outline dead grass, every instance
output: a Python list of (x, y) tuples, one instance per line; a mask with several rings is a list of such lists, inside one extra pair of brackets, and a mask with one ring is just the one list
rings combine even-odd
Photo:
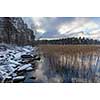
[(41, 52), (44, 54), (75, 54), (79, 53), (82, 54), (80, 53), (85, 54), (87, 53), (87, 54), (95, 52), (97, 53), (98, 51), (98, 54), (100, 50), (100, 46), (98, 45), (40, 45), (39, 47)]

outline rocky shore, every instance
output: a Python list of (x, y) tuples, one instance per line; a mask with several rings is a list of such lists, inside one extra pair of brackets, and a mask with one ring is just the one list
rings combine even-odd
[[(33, 47), (28, 45), (29, 46), (15, 46), (4, 44), (0, 44), (0, 82), (4, 83), (9, 82), (13, 82), (11, 83), (16, 82), (14, 83), (19, 82), (23, 82), (26, 78), (25, 73), (32, 71), (34, 71), (36, 68), (36, 61), (39, 61), (40, 59), (39, 54), (38, 56), (38, 51), (37, 47)], [(35, 77), (31, 76), (30, 77), (31, 79), (35, 79)]]

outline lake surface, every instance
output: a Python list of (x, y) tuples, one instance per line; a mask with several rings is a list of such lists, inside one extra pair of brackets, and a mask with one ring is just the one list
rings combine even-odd
[[(52, 83), (56, 82), (70, 83), (83, 83), (100, 82), (100, 52), (99, 54), (100, 49), (97, 50), (97, 48), (92, 50), (93, 47), (88, 47), (90, 48), (85, 47), (83, 47), (82, 51), (81, 48), (79, 53), (76, 49), (74, 51), (76, 52), (70, 51), (74, 53), (72, 53), (64, 52), (65, 51), (61, 50), (63, 52), (58, 52), (60, 51), (60, 48), (54, 51), (53, 52), (49, 50), (49, 52), (43, 51), (41, 51), (41, 59), (37, 64), (37, 68), (35, 72), (34, 71), (34, 75), (36, 78), (35, 82), (48, 82)], [(47, 49), (46, 46), (45, 48)], [(44, 50), (43, 48), (42, 50)], [(87, 51), (86, 49), (87, 48)], [(85, 53), (84, 51), (85, 50)]]

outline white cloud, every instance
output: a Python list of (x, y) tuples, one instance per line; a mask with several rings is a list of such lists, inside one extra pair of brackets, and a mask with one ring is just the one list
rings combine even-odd
[[(95, 39), (99, 39), (100, 35), (100, 25), (95, 22), (92, 20), (90, 19), (92, 18), (81, 18), (83, 17), (79, 18), (81, 17), (77, 18), (72, 18), (71, 20), (67, 18), (65, 19), (67, 20), (62, 20), (62, 18), (50, 17), (36, 17), (32, 18), (35, 25), (36, 30), (38, 34), (36, 35), (39, 36), (43, 36), (41, 35), (45, 36), (42, 38), (46, 38), (47, 36), (54, 37), (54, 38), (63, 36), (63, 35), (67, 37), (68, 36), (83, 37), (91, 38)], [(43, 35), (44, 33), (48, 35)], [(57, 36), (54, 35), (56, 34)], [(89, 31), (89, 35), (88, 33)]]
[(90, 33), (93, 34), (100, 34), (100, 29), (95, 29), (97, 30), (94, 30)]
[(43, 33), (43, 35), (46, 31), (42, 29), (37, 29), (35, 30), (39, 33)]
[(100, 29), (96, 29), (96, 30), (91, 31), (91, 35), (90, 36), (91, 38), (100, 40)]
[(91, 21), (91, 22), (86, 23), (84, 26), (84, 28), (93, 29), (98, 28), (100, 26), (94, 22)]
[(88, 22), (81, 26), (77, 28), (72, 31), (73, 32), (86, 31), (87, 30), (91, 32), (91, 31), (99, 28), (99, 25), (94, 22), (90, 21), (91, 22)]
[(34, 23), (35, 27), (35, 29), (37, 33), (35, 36), (36, 36), (36, 39), (40, 38), (46, 31), (43, 26), (43, 20), (46, 18), (42, 17), (33, 17), (32, 19)]
[(32, 18), (36, 28), (42, 26), (42, 22), (40, 21), (44, 18), (42, 17), (36, 17)]
[(84, 32), (81, 32), (73, 36), (79, 37), (83, 37), (87, 38), (100, 40), (100, 29), (96, 30), (94, 30), (90, 32), (92, 33), (88, 34)]
[[(96, 23), (88, 19), (80, 18), (76, 18), (72, 23), (68, 23), (64, 24), (59, 27), (58, 32), (61, 34), (66, 34), (66, 36), (71, 36), (80, 37), (84, 37), (89, 38), (98, 39), (98, 38), (100, 35), (100, 29), (98, 28), (100, 28), (99, 24)], [(91, 33), (89, 34), (85, 33), (85, 31), (89, 31)]]
[(61, 29), (58, 29), (58, 32), (61, 34), (63, 34), (67, 32), (71, 29), (71, 27), (67, 25), (63, 25), (59, 28)]
[(72, 32), (76, 32), (77, 31), (78, 32), (82, 30), (84, 24), (88, 22), (89, 21), (88, 18), (76, 18), (70, 23), (68, 23), (68, 22), (59, 26), (58, 28), (58, 32), (61, 34)]

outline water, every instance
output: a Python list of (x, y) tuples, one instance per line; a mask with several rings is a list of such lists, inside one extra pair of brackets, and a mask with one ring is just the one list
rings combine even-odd
[(83, 83), (86, 82), (84, 83), (91, 82), (100, 82), (100, 56), (99, 52), (82, 53), (70, 54), (64, 53), (66, 54), (61, 54), (56, 52), (51, 54), (49, 54), (51, 55), (47, 54), (46, 55), (42, 54), (41, 61), (38, 62), (37, 68), (35, 72), (34, 71), (34, 75), (36, 78), (36, 82), (46, 82), (55, 83), (59, 82), (68, 83), (72, 83), (79, 82)]

